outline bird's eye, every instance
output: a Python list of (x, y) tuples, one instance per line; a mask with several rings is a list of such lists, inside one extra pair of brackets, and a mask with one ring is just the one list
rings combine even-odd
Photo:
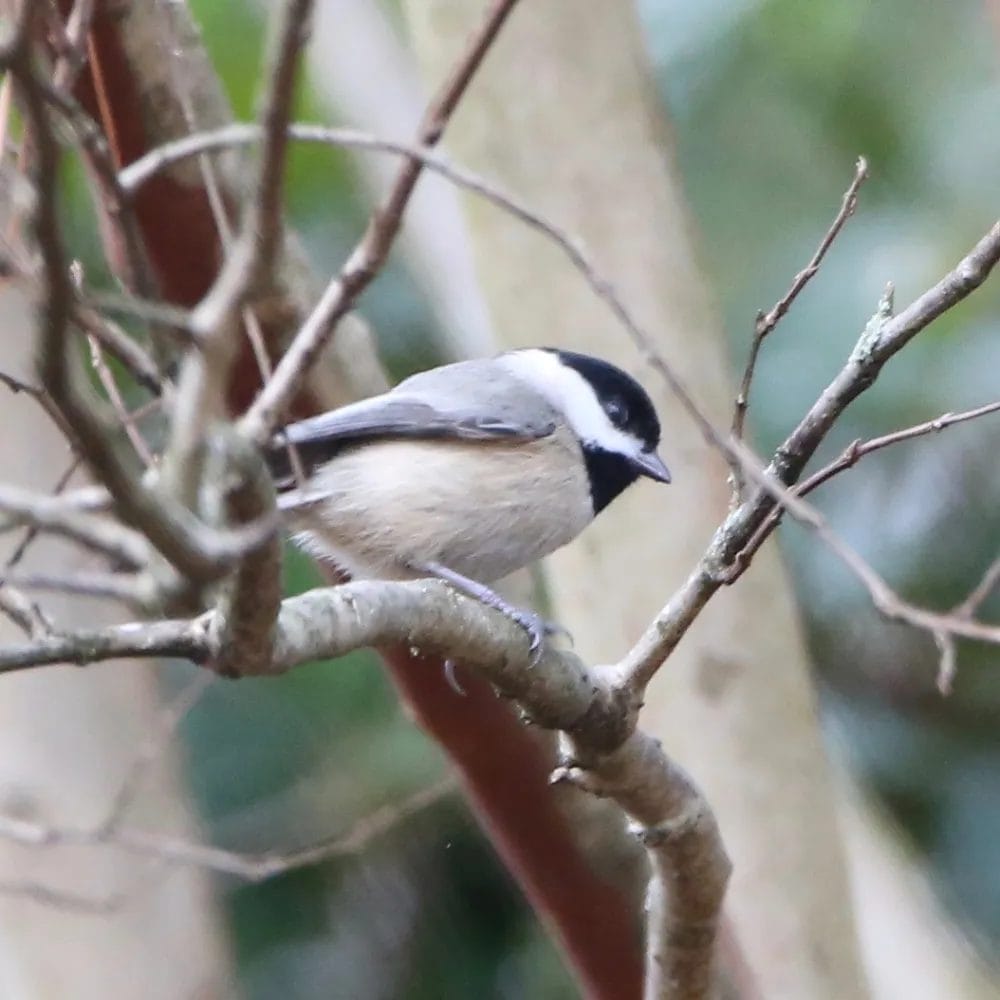
[(621, 426), (625, 424), (628, 418), (628, 411), (626, 405), (619, 399), (613, 398), (606, 401), (604, 407), (605, 411), (612, 424), (617, 426)]

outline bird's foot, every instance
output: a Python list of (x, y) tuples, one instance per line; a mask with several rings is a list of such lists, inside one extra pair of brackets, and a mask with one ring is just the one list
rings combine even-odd
[[(427, 573), (450, 584), (461, 592), (500, 612), (524, 629), (529, 639), (529, 649), (532, 666), (540, 659), (543, 641), (548, 636), (562, 633), (572, 640), (570, 633), (563, 626), (549, 622), (534, 611), (519, 608), (511, 604), (489, 587), (452, 570), (443, 565), (433, 561), (413, 565), (414, 570)], [(453, 670), (449, 682), (454, 680)]]

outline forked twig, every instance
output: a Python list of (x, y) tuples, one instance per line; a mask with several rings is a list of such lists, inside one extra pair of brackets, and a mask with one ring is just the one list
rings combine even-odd
[[(1000, 410), (1000, 400), (974, 409), (955, 413), (947, 413), (928, 421), (864, 441), (856, 440), (846, 447), (840, 456), (796, 485), (792, 491), (798, 496), (804, 497), (840, 473), (853, 467), (865, 456), (893, 445), (940, 432), (952, 426), (984, 417)], [(728, 586), (735, 583), (747, 569), (752, 558), (781, 522), (784, 509), (779, 507), (772, 511), (755, 532), (745, 547), (737, 554), (725, 581)], [(974, 602), (970, 615), (979, 604)]]
[[(759, 312), (756, 317), (753, 336), (747, 361), (736, 397), (730, 435), (738, 441), (743, 438), (746, 415), (748, 408), (750, 391), (760, 350), (764, 341), (790, 309), (793, 303), (818, 271), (827, 253), (846, 223), (856, 209), (858, 193), (867, 176), (868, 166), (865, 157), (859, 157), (856, 163), (854, 177), (844, 195), (838, 212), (806, 267), (796, 274), (788, 290), (767, 313)], [(740, 464), (736, 462), (731, 464), (733, 469), (734, 501), (742, 499), (745, 489), (745, 482)]]

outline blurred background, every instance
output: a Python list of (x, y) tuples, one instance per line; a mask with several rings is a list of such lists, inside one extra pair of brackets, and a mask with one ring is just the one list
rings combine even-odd
[[(890, 280), (903, 305), (951, 267), (997, 216), (1000, 134), (1000, 13), (981, 0), (937, 4), (892, 0), (806, 4), (790, 0), (640, 0), (645, 39), (668, 116), (706, 271), (728, 335), (735, 373), (743, 363), (757, 310), (770, 307), (809, 258), (837, 208), (859, 153), (870, 161), (860, 206), (817, 278), (767, 344), (755, 382), (750, 421), (757, 447), (765, 452), (783, 437), (842, 362)], [(243, 994), (248, 997), (569, 997), (575, 994), (557, 957), (457, 796), (444, 794), (353, 855), (255, 885), (220, 878)], [(944, 700), (935, 691), (936, 652), (929, 642), (879, 620), (860, 588), (811, 537), (788, 526), (779, 535), (808, 627), (831, 752), (877, 795), (927, 868), (944, 909), (986, 958), (995, 958), (1000, 937), (1000, 653), (963, 645), (954, 693)], [(304, 668), (278, 680), (211, 684), (181, 725), (188, 778), (207, 838), (237, 850), (307, 845), (443, 777), (443, 756), (407, 720), (373, 656)], [(944, 609), (961, 600), (1000, 550), (1000, 419), (995, 416), (871, 456), (814, 497), (835, 526), (907, 597)], [(406, 242), (362, 304), (380, 337), (383, 358), (397, 377), (452, 355), (488, 350), (488, 322), (473, 289), (452, 194), (433, 178)], [(823, 454), (830, 458), (850, 442), (996, 399), (1000, 390), (1000, 286), (997, 280), (919, 337), (838, 425)], [(320, 5), (313, 62), (300, 96), (298, 118), (358, 125), (388, 136), (406, 135), (421, 106), (401, 15), (391, 3), (332, 1)], [(289, 208), (319, 274), (336, 270), (361, 229), (370, 200), (373, 161), (301, 146), (293, 152)], [(241, 0), (190, 0), (239, 119), (252, 114), (267, 4)], [(96, 281), (101, 258), (82, 177), (69, 166), (66, 183), (74, 201), (72, 242)], [(317, 582), (307, 561), (290, 551), (287, 574), (294, 590)], [(195, 671), (178, 665), (163, 672), (166, 694), (184, 690)], [(432, 254), (447, 255), (448, 267), (427, 267)], [(1000, 615), (997, 598), (984, 615)]]

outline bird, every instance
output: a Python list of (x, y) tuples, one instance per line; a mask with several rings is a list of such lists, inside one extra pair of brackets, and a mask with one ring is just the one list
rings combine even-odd
[(532, 347), (439, 366), (408, 377), (389, 391), (285, 426), (264, 450), (278, 493), (278, 503), (297, 545), (354, 578), (401, 580), (434, 577), (508, 616), (527, 631), (533, 660), (551, 627), (537, 613), (512, 606), (490, 586), (572, 541), (622, 492), (642, 477), (668, 484), (672, 476), (657, 452), (662, 429), (652, 400), (639, 382), (613, 363), (585, 354), (549, 347)]

